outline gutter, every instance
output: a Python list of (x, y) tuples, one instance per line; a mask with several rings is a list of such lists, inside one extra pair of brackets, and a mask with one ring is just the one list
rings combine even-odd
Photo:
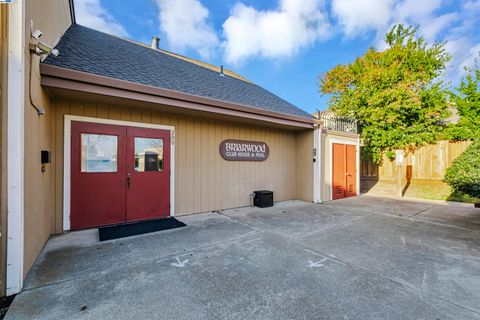
[(308, 129), (313, 129), (313, 119), (266, 110), (204, 97), (132, 82), (75, 70), (44, 64), (40, 65), (41, 82), (42, 86), (104, 95), (108, 96), (124, 98), (166, 105), (200, 111), (204, 111), (231, 116), (240, 117)]

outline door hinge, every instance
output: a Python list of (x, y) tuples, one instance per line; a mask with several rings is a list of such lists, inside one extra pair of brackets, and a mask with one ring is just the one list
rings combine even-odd
[(175, 131), (173, 130), (171, 130), (170, 134), (171, 138), (170, 136), (171, 140), (171, 145), (173, 146), (175, 143)]

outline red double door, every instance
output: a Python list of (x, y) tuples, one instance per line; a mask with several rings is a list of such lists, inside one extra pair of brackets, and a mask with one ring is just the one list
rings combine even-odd
[(332, 199), (334, 200), (357, 195), (356, 186), (356, 167), (357, 151), (355, 145), (339, 144), (333, 144), (332, 152), (333, 170), (332, 174), (333, 192)]
[(169, 130), (163, 130), (73, 121), (71, 127), (71, 229), (78, 229), (165, 217), (170, 216), (170, 134)]

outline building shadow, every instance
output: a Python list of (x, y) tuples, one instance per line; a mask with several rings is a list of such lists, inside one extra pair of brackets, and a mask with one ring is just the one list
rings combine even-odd
[(360, 193), (362, 194), (367, 193), (378, 183), (379, 179), (379, 177), (377, 176), (361, 176), (360, 179)]

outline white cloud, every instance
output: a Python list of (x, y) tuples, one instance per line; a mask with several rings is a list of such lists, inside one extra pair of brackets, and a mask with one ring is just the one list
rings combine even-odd
[(157, 0), (159, 11), (160, 30), (165, 34), (170, 45), (175, 50), (184, 50), (187, 48), (191, 48), (197, 51), (202, 57), (207, 59), (212, 55), (213, 51), (217, 46), (219, 42), (218, 38), (212, 26), (208, 24), (209, 10), (198, 0)]
[(480, 9), (480, 0), (474, 0), (470, 1), (465, 1), (463, 4), (464, 9), (471, 11), (479, 11)]
[(419, 33), (429, 41), (436, 40), (437, 35), (459, 18), (456, 13), (448, 13), (438, 16), (434, 14), (442, 5), (442, 0), (405, 0), (401, 1), (395, 0), (332, 0), (332, 14), (336, 17), (341, 28), (344, 33), (348, 38), (352, 38), (370, 31), (377, 32), (377, 40), (382, 39), (386, 31), (396, 24), (401, 23), (409, 25), (420, 25)]
[(475, 59), (479, 59), (480, 47), (480, 42), (477, 38), (477, 42), (473, 41), (468, 37), (463, 37), (457, 39), (451, 40), (446, 43), (446, 50), (452, 55), (452, 60), (447, 64), (446, 79), (448, 81), (455, 82), (465, 75), (465, 67), (474, 67)]
[(468, 1), (463, 3), (458, 13), (460, 22), (449, 29), (443, 40), (447, 42), (446, 49), (451, 55), (453, 59), (449, 62), (446, 75), (446, 79), (455, 83), (461, 77), (465, 75), (464, 67), (472, 67), (475, 59), (479, 57), (480, 47), (480, 34), (477, 32), (480, 25), (480, 0), (476, 1)]
[(440, 8), (442, 4), (442, 0), (424, 0), (420, 1), (416, 0), (405, 0), (403, 1), (396, 1), (395, 10), (394, 14), (401, 19), (420, 19), (428, 16), (432, 14), (436, 10)]
[(266, 11), (259, 11), (252, 7), (237, 3), (231, 11), (230, 15), (223, 25), (225, 57), (228, 62), (237, 63), (250, 57), (255, 56), (274, 58), (290, 57), (300, 49), (309, 45), (320, 39), (327, 39), (330, 35), (330, 26), (324, 8), (324, 3), (320, 0), (306, 0), (302, 1), (292, 0), (280, 0), (279, 6), (276, 10)]
[(438, 36), (441, 32), (445, 30), (453, 23), (459, 19), (458, 13), (452, 12), (441, 15), (437, 17), (431, 17), (429, 21), (424, 21), (421, 24), (420, 34), (425, 37), (429, 41), (433, 41), (438, 40)]
[(128, 37), (128, 33), (121, 24), (117, 22), (109, 12), (101, 5), (100, 0), (75, 0), (75, 10), (76, 20), (79, 24), (104, 32), (124, 37)]
[(373, 42), (377, 49), (382, 50), (387, 48), (383, 40), (386, 32), (394, 25), (400, 23), (410, 25), (419, 26), (418, 33), (431, 43), (436, 41), (447, 42), (446, 49), (452, 56), (452, 60), (447, 64), (446, 79), (455, 83), (464, 73), (463, 67), (472, 64), (480, 49), (480, 35), (478, 31), (480, 24), (480, 0), (473, 0), (456, 3), (444, 0), (332, 0), (332, 14), (337, 20), (337, 30), (344, 34), (346, 38), (350, 39), (373, 32), (375, 36)]
[(332, 0), (332, 13), (337, 19), (346, 36), (350, 38), (370, 30), (386, 29), (391, 19), (392, 7), (394, 3), (393, 0)]
[(478, 60), (480, 57), (480, 43), (476, 43), (478, 44), (471, 46), (466, 55), (465, 54), (465, 58), (461, 64), (460, 62), (460, 66), (462, 74), (465, 72), (464, 67), (473, 67), (477, 59), (477, 64), (479, 61)]

